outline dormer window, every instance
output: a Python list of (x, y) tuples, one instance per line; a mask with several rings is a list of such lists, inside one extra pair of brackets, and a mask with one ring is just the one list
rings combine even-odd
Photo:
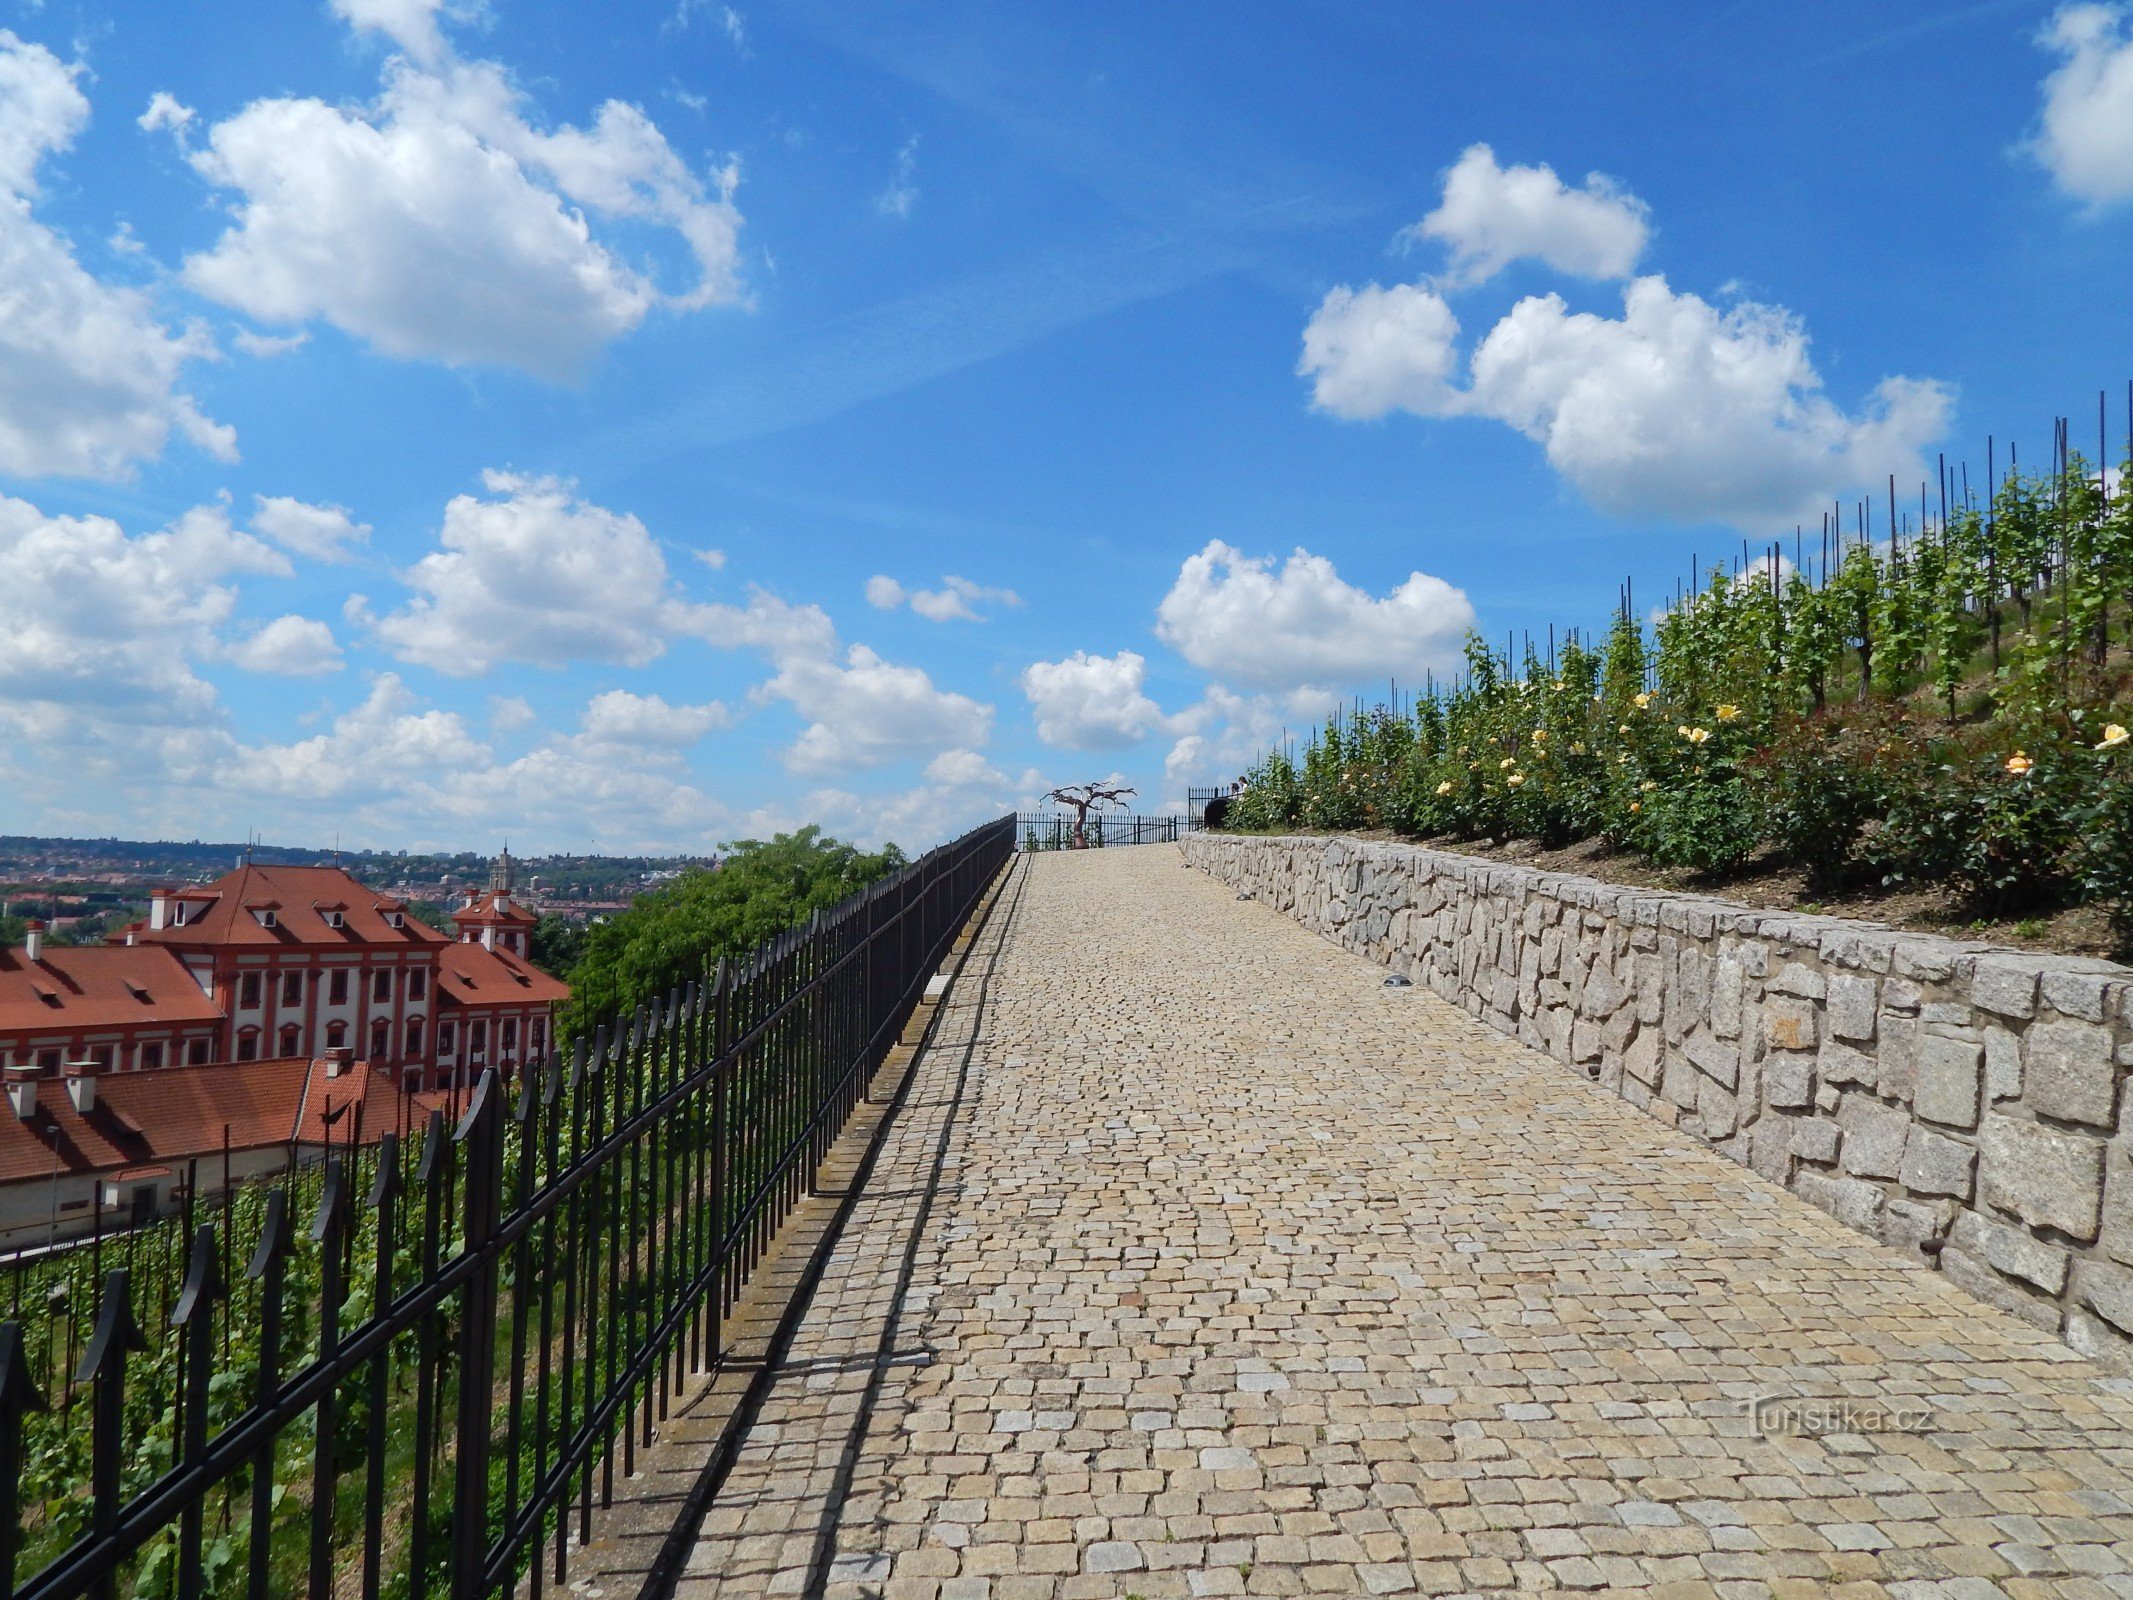
[(277, 927), (278, 923), (277, 909), (270, 907), (251, 907), (256, 920), (263, 929), (271, 930)]
[(387, 912), (387, 919), (388, 925), (395, 930), (403, 929), (405, 925), (405, 913), (398, 910)]
[(189, 909), (187, 903), (181, 900), (175, 903), (174, 910), (173, 925), (182, 927), (186, 923)]
[(332, 930), (342, 930), (345, 926), (345, 915), (340, 909), (326, 911), (325, 916), (326, 924)]

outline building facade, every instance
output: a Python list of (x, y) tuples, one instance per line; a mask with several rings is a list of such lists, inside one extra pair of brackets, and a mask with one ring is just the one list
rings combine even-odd
[(104, 1072), (166, 1067), (215, 1060), (224, 1033), (222, 1012), (190, 971), (171, 951), (149, 947), (47, 945), (43, 923), (32, 921), (25, 947), (0, 950), (0, 1069), (27, 1064), (56, 1073), (63, 1064), (88, 1061)]
[(544, 1052), (553, 1036), (553, 1014), (570, 990), (527, 959), (534, 917), (513, 899), (515, 867), (504, 855), (486, 893), (472, 893), (454, 915), (456, 938), (424, 924), (400, 900), (369, 889), (339, 868), (244, 865), (210, 884), (153, 891), (148, 919), (126, 930), (124, 944), (97, 948), (45, 948), (34, 932), (31, 946), (0, 955), (0, 1064), (93, 1062), (99, 1071), (125, 1072), (178, 1064), (324, 1058), (342, 1051), (415, 1091), (463, 1083), (487, 1066), (513, 1067)]

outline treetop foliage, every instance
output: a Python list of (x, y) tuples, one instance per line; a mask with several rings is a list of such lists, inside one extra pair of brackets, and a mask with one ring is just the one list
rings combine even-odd
[(894, 844), (872, 854), (827, 836), (812, 825), (765, 841), (745, 840), (730, 844), (719, 868), (692, 868), (670, 883), (638, 897), (627, 911), (587, 929), (581, 955), (568, 977), (574, 991), (560, 1029), (565, 1038), (599, 1021), (627, 1013), (684, 982), (703, 977), (720, 957), (739, 955), (905, 865), (905, 856)]

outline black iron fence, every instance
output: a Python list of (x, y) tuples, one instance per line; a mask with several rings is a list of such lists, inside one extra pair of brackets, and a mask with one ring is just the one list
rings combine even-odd
[(1197, 831), (1201, 825), (1196, 818), (1180, 816), (1089, 815), (1083, 831), (1084, 844), (1075, 842), (1076, 821), (1071, 813), (1020, 813), (1015, 819), (1021, 849), (1028, 851), (1166, 843), (1175, 843), (1183, 832)]
[(211, 1220), (105, 1244), (15, 1279), (13, 1313), (0, 1327), (0, 1600), (311, 1596), (471, 1599), (566, 1584), (572, 1551), (684, 1383), (721, 1360), (724, 1318), (1017, 839), (1006, 817), (935, 851), (809, 923), (527, 1069), (515, 1084), (485, 1074), (454, 1127), (438, 1111), (419, 1140), (388, 1139), (235, 1195)]

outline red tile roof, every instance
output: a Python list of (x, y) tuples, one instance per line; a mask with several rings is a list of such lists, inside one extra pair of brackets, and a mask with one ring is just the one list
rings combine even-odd
[[(403, 907), (399, 900), (369, 889), (339, 868), (246, 865), (202, 888), (177, 891), (174, 897), (191, 903), (186, 924), (141, 933), (144, 942), (196, 947), (235, 944), (267, 946), (403, 946), (445, 942), (447, 936), (406, 914), (401, 928), (392, 928), (384, 913)], [(250, 911), (271, 908), (276, 910), (276, 927), (265, 928)], [(334, 909), (344, 910), (344, 925), (337, 929), (328, 924), (325, 913)]]
[(568, 1001), (570, 986), (506, 951), (489, 949), (477, 943), (452, 943), (440, 950), (436, 990), (442, 1000), (465, 1006), (520, 1005)]
[(0, 1031), (11, 1033), (78, 1030), (141, 1024), (219, 1022), (222, 1014), (171, 950), (145, 946), (47, 946), (38, 962), (30, 962), (22, 949), (0, 949)]
[(75, 1110), (63, 1079), (48, 1077), (38, 1082), (38, 1108), (27, 1122), (0, 1100), (0, 1182), (20, 1182), (64, 1172), (87, 1173), (158, 1163), (180, 1170), (188, 1159), (220, 1158), (226, 1126), (232, 1150), (348, 1142), (360, 1123), (360, 1142), (371, 1145), (385, 1132), (420, 1131), (428, 1112), (384, 1074), (359, 1062), (330, 1078), (325, 1061), (282, 1059), (244, 1063), (221, 1063), (98, 1076), (95, 1107), (85, 1115)]
[(519, 924), (532, 925), (538, 920), (533, 913), (511, 901), (500, 902), (500, 891), (485, 891), (472, 905), (461, 905), (448, 912), (455, 925)]

